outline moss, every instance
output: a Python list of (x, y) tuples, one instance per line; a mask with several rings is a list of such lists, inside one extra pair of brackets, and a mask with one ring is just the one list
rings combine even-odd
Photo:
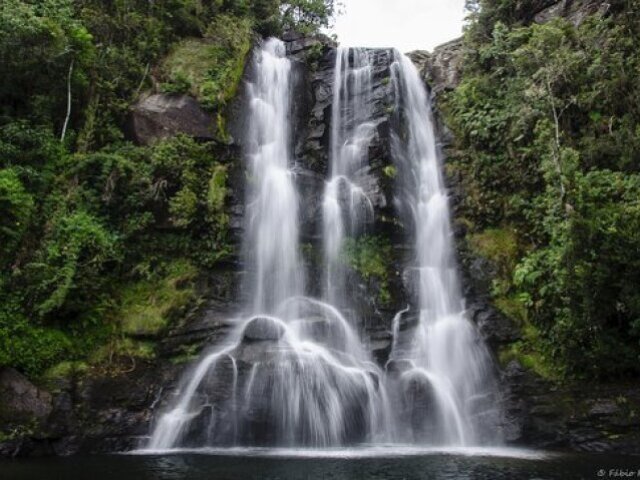
[(383, 168), (383, 172), (386, 177), (393, 179), (397, 176), (397, 168), (393, 165), (388, 165)]
[(512, 271), (517, 261), (518, 251), (518, 240), (517, 235), (514, 229), (510, 227), (494, 228), (487, 229), (479, 233), (471, 234), (468, 239), (468, 241), (473, 251), (479, 254), (495, 263), (501, 271)]
[[(200, 100), (205, 107), (214, 110), (224, 107), (236, 95), (244, 69), (246, 58), (251, 46), (251, 21), (247, 18), (239, 18), (227, 15), (219, 15), (209, 27), (204, 39), (195, 38), (185, 39), (178, 43), (164, 62), (163, 67), (164, 77), (167, 81), (162, 86), (165, 91), (176, 93), (188, 93)], [(224, 126), (223, 122), (218, 122), (219, 129)], [(225, 134), (223, 129), (220, 133)]]
[(479, 233), (475, 233), (468, 236), (468, 244), (473, 252), (491, 261), (495, 267), (497, 275), (493, 282), (493, 291), (494, 297), (498, 297), (506, 295), (512, 290), (513, 284), (513, 274), (518, 261), (520, 252), (516, 230), (508, 226), (503, 228), (493, 228), (487, 229)]
[(108, 344), (96, 350), (89, 358), (89, 363), (96, 365), (100, 365), (109, 364), (119, 357), (135, 358), (149, 360), (155, 358), (155, 343), (147, 341), (140, 341), (129, 338), (119, 338), (113, 340)]
[(217, 165), (214, 169), (210, 178), (207, 193), (207, 205), (210, 212), (219, 212), (223, 210), (225, 205), (225, 201), (227, 196), (227, 167), (223, 165)]
[(538, 330), (532, 325), (527, 323), (522, 328), (522, 333), (523, 339), (513, 343), (499, 352), (499, 360), (501, 365), (504, 366), (514, 359), (525, 368), (534, 372), (541, 377), (554, 382), (559, 381), (563, 376), (562, 369), (555, 364), (546, 352), (546, 348)]
[(200, 346), (196, 344), (190, 345), (181, 345), (179, 348), (180, 353), (171, 358), (170, 361), (173, 364), (177, 365), (187, 363), (192, 361), (196, 359), (199, 354)]
[(376, 236), (366, 236), (356, 239), (347, 239), (344, 246), (343, 253), (346, 263), (352, 267), (365, 281), (373, 281), (378, 283), (378, 299), (383, 304), (388, 304), (391, 300), (391, 295), (389, 291), (389, 276), (387, 264), (392, 255), (392, 250), (390, 245), (387, 240)]
[(166, 327), (170, 321), (181, 314), (196, 301), (194, 282), (197, 275), (197, 270), (188, 260), (175, 260), (165, 268), (166, 274), (149, 279), (146, 279), (124, 286), (121, 295), (122, 300), (120, 308), (113, 314), (120, 323), (124, 334), (142, 336), (151, 336), (156, 335)]
[(47, 369), (38, 379), (39, 385), (52, 393), (59, 392), (68, 388), (70, 381), (83, 376), (89, 372), (90, 367), (86, 361), (74, 360), (76, 361), (63, 361)]
[(36, 431), (38, 427), (38, 421), (34, 416), (30, 420), (26, 420), (25, 423), (20, 424), (12, 426), (7, 430), (3, 431), (0, 431), (0, 443), (6, 442), (25, 437), (32, 436)]
[(86, 372), (89, 368), (86, 362), (82, 361), (63, 361), (50, 368), (43, 374), (43, 378), (45, 381), (50, 380), (55, 380), (67, 378)]
[(518, 295), (505, 295), (494, 298), (493, 303), (498, 309), (501, 312), (506, 316), (516, 321), (520, 325), (524, 325), (528, 321), (527, 308), (525, 304)]

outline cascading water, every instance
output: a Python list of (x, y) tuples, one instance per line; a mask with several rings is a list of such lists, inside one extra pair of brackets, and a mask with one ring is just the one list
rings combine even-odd
[[(408, 278), (415, 297), (414, 311), (410, 308), (399, 313), (394, 320), (394, 340), (390, 363), (400, 372), (389, 383), (401, 385), (390, 390), (397, 393), (394, 400), (400, 404), (402, 431), (406, 433), (406, 440), (444, 445), (467, 445), (498, 440), (495, 431), (499, 414), (495, 406), (495, 387), (489, 354), (475, 327), (466, 319), (452, 248), (452, 236), (447, 195), (442, 176), (429, 99), (418, 71), (409, 58), (396, 52), (392, 70), (392, 78), (395, 92), (394, 129), (392, 136), (392, 150), (399, 174), (399, 200), (401, 213), (407, 225), (413, 228), (415, 257), (408, 269)], [(412, 317), (417, 326), (401, 332), (400, 322), (411, 323)]]
[(371, 50), (340, 48), (337, 53), (332, 112), (330, 177), (325, 189), (323, 205), (323, 236), (326, 302), (305, 297), (305, 275), (300, 253), (299, 202), (290, 149), (290, 109), (292, 67), (283, 43), (272, 38), (254, 51), (253, 82), (248, 85), (250, 123), (246, 154), (249, 173), (244, 254), (251, 300), (226, 341), (209, 352), (188, 372), (169, 407), (157, 417), (147, 450), (162, 450), (186, 447), (275, 446), (328, 447), (359, 443), (405, 443), (442, 446), (462, 446), (489, 442), (497, 421), (490, 358), (474, 326), (466, 318), (456, 272), (447, 199), (426, 89), (410, 59), (395, 52), (390, 67), (395, 105), (391, 117), (391, 149), (397, 170), (399, 212), (413, 240), (414, 257), (407, 269), (408, 289), (414, 293), (411, 305), (396, 314), (392, 324), (393, 341), (385, 374), (372, 360), (354, 329), (358, 316), (350, 313), (348, 269), (341, 262), (346, 238), (357, 238), (373, 221), (373, 205), (359, 181), (368, 164), (369, 149), (377, 127), (372, 119), (373, 71)]
[(173, 405), (158, 418), (147, 448), (157, 450), (185, 447), (252, 445), (324, 447), (356, 442), (372, 442), (389, 430), (388, 411), (381, 370), (369, 358), (351, 326), (336, 308), (320, 301), (301, 296), (304, 290), (303, 271), (299, 256), (298, 203), (289, 149), (291, 65), (282, 42), (272, 38), (256, 51), (254, 58), (254, 82), (249, 85), (251, 131), (248, 153), (252, 186), (247, 205), (247, 233), (245, 256), (252, 278), (252, 302), (249, 318), (240, 322), (225, 345), (204, 356), (196, 367), (186, 375)]
[(330, 178), (326, 186), (323, 205), (323, 232), (326, 275), (325, 295), (331, 304), (348, 309), (347, 293), (347, 272), (342, 259), (344, 241), (347, 236), (356, 237), (373, 218), (373, 205), (358, 182), (358, 175), (368, 159), (368, 148), (375, 132), (375, 124), (371, 122), (372, 66), (372, 51), (361, 48), (348, 48), (338, 47), (334, 78), (334, 99), (332, 107), (332, 120), (330, 156)]
[(303, 291), (303, 270), (300, 263), (299, 248), (298, 200), (291, 167), (289, 117), (292, 70), (290, 61), (286, 58), (284, 44), (272, 38), (257, 55), (254, 82), (248, 85), (248, 94), (250, 99), (248, 151), (249, 169), (251, 178), (249, 200), (247, 207), (247, 234), (245, 240), (245, 255), (248, 264), (255, 268), (250, 277), (252, 286), (249, 290), (253, 297), (253, 313), (274, 313), (276, 308), (289, 297), (300, 295)]

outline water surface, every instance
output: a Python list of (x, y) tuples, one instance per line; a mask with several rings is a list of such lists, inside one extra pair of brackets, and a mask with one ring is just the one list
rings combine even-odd
[(545, 455), (528, 451), (515, 450), (417, 451), (388, 449), (386, 454), (378, 450), (334, 450), (319, 452), (299, 450), (238, 450), (220, 451), (210, 450), (148, 455), (111, 455), (0, 461), (0, 477), (4, 480), (73, 480), (77, 479), (108, 480), (187, 479), (194, 480), (302, 480), (315, 479), (338, 480), (365, 479), (369, 480), (458, 479), (497, 480), (528, 479), (551, 480), (562, 479), (639, 478), (640, 458), (619, 455), (551, 454)]

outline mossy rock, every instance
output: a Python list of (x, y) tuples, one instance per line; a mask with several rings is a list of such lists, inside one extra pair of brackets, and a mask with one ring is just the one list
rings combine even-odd
[(177, 260), (170, 264), (165, 275), (160, 277), (141, 281), (125, 286), (123, 290), (121, 307), (116, 313), (116, 318), (120, 320), (123, 333), (135, 337), (154, 337), (164, 330), (172, 320), (183, 315), (197, 300), (194, 283), (197, 276), (197, 270), (190, 262), (183, 260)]
[(249, 18), (238, 18), (226, 15), (219, 15), (209, 27), (204, 38), (189, 38), (178, 42), (162, 65), (162, 76), (167, 81), (161, 85), (166, 93), (187, 93), (198, 99), (204, 107), (213, 110), (225, 105), (236, 95), (244, 69), (246, 58), (250, 50), (252, 41), (251, 24)]

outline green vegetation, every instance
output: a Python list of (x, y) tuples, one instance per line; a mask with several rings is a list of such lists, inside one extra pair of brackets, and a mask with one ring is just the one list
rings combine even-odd
[(513, 0), (482, 0), (471, 2), (471, 22), (465, 34), (465, 58), (462, 84), (442, 100), (442, 109), (457, 138), (449, 167), (461, 179), (465, 193), (460, 205), (464, 223), (470, 227), (469, 247), (493, 261), (497, 271), (493, 292), (497, 306), (521, 323), (526, 338), (510, 352), (528, 355), (527, 363), (539, 372), (552, 370), (571, 377), (606, 377), (630, 375), (639, 372), (640, 338), (640, 235), (640, 85), (637, 81), (640, 65), (637, 47), (640, 37), (640, 13), (635, 2), (626, 0), (611, 1), (607, 17), (591, 16), (578, 26), (559, 18), (542, 25), (531, 23), (530, 4)]
[(123, 289), (120, 309), (114, 313), (114, 317), (121, 322), (123, 332), (128, 335), (141, 336), (154, 336), (167, 326), (172, 319), (179, 318), (195, 303), (196, 299), (193, 283), (197, 275), (197, 271), (194, 266), (187, 261), (177, 260), (168, 266), (166, 276), (141, 280)]
[(162, 85), (164, 92), (181, 93), (189, 93), (200, 101), (204, 107), (219, 112), (236, 94), (244, 68), (245, 62), (252, 43), (251, 21), (248, 17), (240, 19), (226, 15), (220, 15), (211, 23), (202, 39), (196, 38), (185, 39), (176, 44), (162, 65), (168, 82)]
[(388, 267), (392, 252), (391, 246), (385, 238), (373, 236), (365, 236), (355, 239), (351, 238), (347, 238), (343, 249), (343, 253), (347, 264), (351, 266), (363, 279), (373, 285), (378, 291), (378, 299), (382, 305), (387, 304), (391, 301), (391, 295), (389, 289), (389, 276)]
[(155, 356), (153, 339), (197, 304), (199, 295), (196, 285), (201, 273), (232, 252), (227, 233), (229, 220), (226, 208), (228, 163), (219, 161), (220, 147), (216, 142), (202, 143), (181, 135), (149, 146), (136, 146), (124, 141), (130, 107), (144, 92), (163, 91), (191, 93), (218, 118), (219, 136), (224, 141), (225, 107), (236, 94), (248, 53), (258, 35), (278, 34), (290, 27), (310, 31), (328, 23), (334, 10), (333, 0), (134, 0), (105, 2), (100, 0), (5, 0), (0, 7), (0, 365), (10, 365), (31, 376), (59, 376), (118, 363), (118, 359), (147, 359)]

